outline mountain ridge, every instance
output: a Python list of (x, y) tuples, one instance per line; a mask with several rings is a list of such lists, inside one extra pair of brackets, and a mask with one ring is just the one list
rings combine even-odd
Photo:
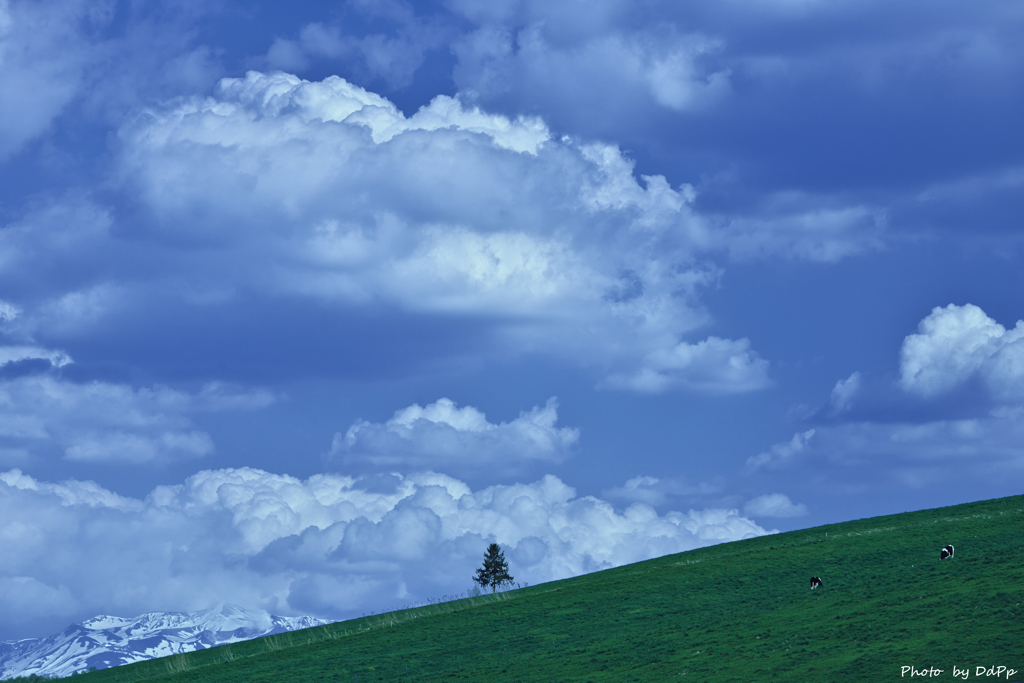
[(128, 618), (106, 615), (99, 615), (71, 625), (62, 631), (42, 638), (32, 638), (0, 642), (0, 679), (32, 675), (61, 677), (92, 668), (102, 669), (179, 653), (190, 652), (264, 636), (323, 625), (329, 622), (311, 617), (281, 617), (262, 611), (247, 610), (229, 603), (220, 603), (212, 608), (193, 612), (154, 612)]

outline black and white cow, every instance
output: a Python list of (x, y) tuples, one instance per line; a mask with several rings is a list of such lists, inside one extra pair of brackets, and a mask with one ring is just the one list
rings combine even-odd
[(954, 545), (946, 545), (941, 551), (940, 556), (940, 560), (950, 558), (952, 558), (954, 554)]
[(822, 586), (822, 582), (819, 577), (813, 576), (815, 577), (811, 577), (810, 586), (812, 590), (818, 587)]

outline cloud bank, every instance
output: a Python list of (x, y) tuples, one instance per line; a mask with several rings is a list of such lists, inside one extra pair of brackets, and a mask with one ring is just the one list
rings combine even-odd
[(534, 583), (563, 578), (705, 545), (765, 534), (766, 530), (731, 509), (657, 513), (648, 505), (634, 504), (619, 513), (603, 499), (576, 496), (574, 489), (550, 474), (530, 484), (494, 486), (474, 491), (457, 479), (430, 472), (365, 480), (327, 473), (304, 480), (250, 468), (201, 471), (178, 485), (157, 487), (144, 500), (122, 497), (90, 482), (46, 483), (12, 469), (0, 475), (0, 534), (6, 551), (0, 556), (0, 607), (5, 615), (1, 638), (26, 637), (26, 623), (52, 630), (95, 613), (136, 614), (156, 610), (189, 610), (222, 601), (284, 613), (339, 618), (466, 590), (489, 542), (502, 544), (516, 580)]

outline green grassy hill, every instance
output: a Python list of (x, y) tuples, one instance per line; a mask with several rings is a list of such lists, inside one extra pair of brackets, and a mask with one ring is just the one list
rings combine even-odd
[[(77, 676), (83, 683), (186, 682), (271, 682), (278, 683), (407, 681), (530, 682), (724, 681), (877, 682), (911, 679), (902, 667), (944, 670), (929, 679), (954, 680), (953, 667), (969, 670), (969, 679), (997, 680), (995, 676), (978, 676), (977, 667), (1008, 667), (1021, 672), (998, 680), (1024, 681), (1024, 496), (842, 523), (714, 546), (516, 591), (390, 613)], [(950, 542), (957, 548), (954, 560), (939, 561), (939, 549)], [(810, 576), (821, 576), (824, 587), (810, 591)]]

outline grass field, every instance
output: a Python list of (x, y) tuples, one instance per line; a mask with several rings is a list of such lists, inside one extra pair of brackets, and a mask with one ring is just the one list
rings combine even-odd
[[(519, 590), (385, 614), (76, 676), (84, 683), (186, 682), (296, 682), (538, 682), (721, 681), (880, 682), (912, 679), (905, 666), (941, 672), (928, 680), (971, 680), (997, 681), (997, 676), (978, 675), (978, 667), (1008, 667), (1020, 673), (998, 679), (1024, 682), (1024, 495), (982, 502), (842, 523), (714, 546)], [(950, 542), (957, 548), (954, 560), (939, 561), (939, 549)], [(811, 575), (822, 577), (824, 587), (809, 591)]]

